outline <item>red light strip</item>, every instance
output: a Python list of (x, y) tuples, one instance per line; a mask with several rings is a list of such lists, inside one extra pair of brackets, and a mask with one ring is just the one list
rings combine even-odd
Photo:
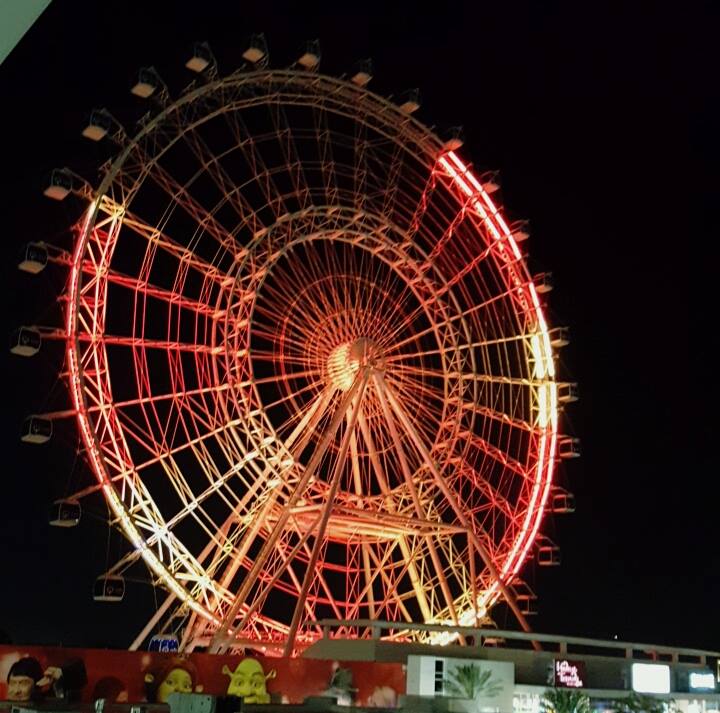
[[(540, 420), (546, 426), (539, 438), (533, 488), (526, 516), (515, 542), (500, 571), (502, 579), (509, 582), (516, 575), (526, 558), (540, 526), (551, 488), (554, 469), (557, 438), (557, 389), (554, 379), (554, 366), (547, 324), (535, 287), (528, 275), (522, 276), (520, 271), (527, 273), (515, 238), (490, 197), (481, 184), (454, 152), (450, 151), (439, 158), (439, 162), (453, 182), (470, 201), (471, 205), (483, 222), (484, 226), (497, 244), (501, 258), (507, 263), (513, 284), (517, 288), (520, 301), (524, 306), (529, 323), (535, 325), (539, 339), (535, 340), (533, 347), (533, 356), (540, 369), (539, 377), (547, 379), (547, 383), (537, 388), (544, 390), (541, 398), (538, 394), (538, 403), (547, 410)], [(483, 596), (482, 606), (488, 606), (499, 592), (499, 584), (495, 583)]]

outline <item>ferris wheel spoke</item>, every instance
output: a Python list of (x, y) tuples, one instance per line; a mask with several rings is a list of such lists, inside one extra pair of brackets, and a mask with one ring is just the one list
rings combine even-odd
[(375, 552), (373, 548), (369, 550), (370, 557), (373, 561), (378, 572), (385, 585), (385, 596), (383, 606), (388, 612), (392, 603), (402, 614), (406, 622), (411, 623), (413, 618), (402, 599), (397, 584), (391, 580), (387, 572), (386, 563), (382, 561)]
[[(429, 309), (433, 304), (438, 303), (440, 312), (444, 315), (446, 311), (446, 306), (438, 300), (436, 295), (431, 298), (426, 300), (420, 300), (418, 305), (409, 313), (405, 315), (394, 331), (389, 334), (386, 343), (386, 351), (388, 356), (400, 348), (412, 342), (419, 342), (422, 337), (437, 331), (438, 327), (447, 324), (447, 319), (438, 320), (433, 317), (430, 321), (431, 325), (423, 330), (418, 330), (412, 327), (416, 321), (424, 316), (427, 317)], [(410, 332), (410, 336), (400, 339), (397, 338), (400, 334)]]
[[(362, 497), (365, 491), (361, 471), (358, 451), (357, 436), (355, 429), (350, 429), (350, 453), (352, 470), (353, 482), (355, 493), (358, 497)], [(370, 547), (369, 543), (362, 541), (361, 546), (363, 565), (363, 571), (369, 603), (369, 617), (374, 619), (375, 611), (374, 594), (372, 588), (372, 579), (368, 549)], [(359, 602), (364, 600), (360, 595), (357, 599), (359, 608)], [(346, 418), (347, 426), (349, 429), (349, 418)]]
[(182, 264), (186, 264), (201, 275), (207, 280), (225, 286), (229, 276), (217, 266), (201, 258), (196, 252), (174, 240), (154, 227), (148, 224), (137, 216), (126, 210), (123, 215), (122, 224), (128, 227), (136, 234), (144, 238), (151, 244), (161, 249), (166, 253), (175, 258)]
[(307, 595), (310, 586), (316, 574), (316, 565), (334, 503), (336, 495), (340, 486), (350, 444), (350, 435), (354, 428), (366, 386), (370, 377), (370, 372), (365, 368), (356, 376), (352, 391), (353, 395), (350, 400), (351, 416), (339, 447), (329, 489), (322, 510), (322, 515), (317, 527), (313, 549), (306, 571), (301, 592), (293, 614), (288, 633), (287, 642), (285, 648), (285, 655), (289, 656), (293, 649), (301, 615), (301, 602)]
[[(273, 282), (267, 281), (263, 284), (263, 290), (277, 310), (277, 305), (286, 305), (290, 308), (302, 299), (303, 307), (311, 317), (319, 318), (323, 316), (331, 305), (319, 284), (320, 280), (308, 259), (307, 264), (297, 268), (293, 274), (284, 269), (282, 265), (275, 266), (274, 273), (275, 278)], [(295, 327), (302, 329), (303, 325), (296, 323)]]
[[(514, 525), (517, 519), (517, 515), (513, 509), (511, 504), (498, 488), (493, 485), (488, 479), (484, 477), (474, 468), (470, 468), (471, 474), (470, 479), (473, 485), (473, 489), (483, 492), (486, 500), (486, 506), (491, 509), (500, 511), (507, 521)], [(467, 469), (463, 467), (455, 477), (456, 480), (467, 477)]]
[[(192, 490), (187, 491), (190, 496), (187, 507), (193, 509), (199, 506), (205, 500), (214, 495), (220, 497), (231, 511), (239, 517), (243, 517), (248, 501), (247, 492), (257, 492), (271, 487), (262, 476), (262, 469), (258, 464), (258, 457), (252, 451), (244, 455), (225, 453), (229, 466), (223, 473), (215, 464), (208, 465), (209, 455), (202, 442), (192, 447), (201, 470), (205, 472), (208, 482), (206, 489), (195, 494)], [(233, 489), (224, 490), (222, 486), (232, 480), (238, 480), (246, 490), (242, 497), (238, 496)], [(177, 516), (180, 521), (186, 514), (181, 513)], [(164, 462), (173, 462), (171, 458)], [(176, 468), (180, 474), (182, 469)], [(226, 491), (230, 498), (226, 497)]]
[[(418, 331), (403, 340), (394, 343), (390, 351), (394, 351), (414, 341), (418, 341), (424, 336), (434, 331), (439, 327), (449, 326), (460, 320), (462, 320), (481, 311), (494, 306), (498, 302), (502, 300), (510, 300), (514, 292), (517, 292), (519, 287), (515, 286), (496, 294), (493, 296), (481, 302), (475, 303), (459, 312), (436, 322), (431, 326), (423, 330)], [(412, 319), (416, 318), (422, 311), (427, 309), (439, 299), (436, 295), (426, 303), (415, 309), (416, 314), (410, 316)]]
[[(306, 447), (315, 429), (324, 415), (332, 399), (332, 390), (326, 389), (318, 395), (314, 401), (310, 403), (292, 432), (281, 442), (286, 455), (289, 459), (290, 465), (286, 467), (281, 460), (281, 470), (268, 465), (258, 479), (258, 483), (265, 483), (270, 476), (276, 476), (283, 480), (299, 455)], [(242, 564), (260, 530), (264, 526), (268, 514), (274, 506), (278, 497), (278, 491), (273, 489), (271, 495), (265, 500), (256, 516), (250, 522), (250, 527), (243, 527), (243, 540), (238, 542), (237, 552), (226, 569), (221, 580), (223, 587), (229, 587), (238, 570)]]
[(458, 380), (454, 380), (447, 377), (438, 377), (439, 383), (434, 384), (428, 380), (423, 381), (403, 375), (391, 374), (386, 372), (384, 376), (387, 382), (392, 384), (393, 388), (411, 412), (418, 414), (418, 418), (422, 417), (422, 421), (428, 424), (428, 434), (431, 438), (441, 423), (454, 414), (458, 419), (465, 410), (461, 407), (448, 412), (448, 408), (456, 404), (463, 390)]
[[(278, 296), (284, 289), (285, 284), (295, 285), (295, 295), (302, 296), (303, 308), (307, 310), (308, 315), (316, 321), (321, 320), (335, 309), (340, 302), (337, 295), (328, 295), (326, 288), (333, 291), (335, 286), (333, 279), (323, 279), (321, 269), (317, 263), (319, 258), (311, 253), (296, 271), (294, 276), (286, 270), (281, 270), (280, 274), (281, 278), (278, 282)], [(300, 324), (295, 326), (300, 329)]]
[(443, 405), (446, 398), (445, 390), (450, 380), (446, 372), (439, 372), (444, 375), (436, 374), (439, 383), (435, 387), (427, 378), (432, 372), (428, 369), (424, 370), (418, 369), (417, 371), (405, 370), (395, 370), (391, 373), (385, 372), (385, 377), (392, 382), (394, 387), (408, 399), (419, 405), (423, 404), (434, 409), (437, 414), (443, 410)]
[[(528, 343), (533, 334), (531, 333), (521, 333), (493, 339), (488, 339), (470, 342), (464, 342), (452, 347), (457, 350), (471, 350), (490, 346), (513, 345), (521, 343)], [(412, 352), (402, 352), (393, 356), (386, 357), (385, 361), (389, 363), (410, 359), (443, 354), (446, 350), (438, 348)]]
[(468, 534), (490, 573), (497, 582), (505, 598), (524, 630), (529, 631), (529, 626), (518, 606), (514, 596), (500, 576), (489, 553), (468, 521), (454, 494), (450, 490), (438, 470), (427, 448), (417, 433), (408, 417), (387, 386), (377, 374), (376, 381), (380, 386), (393, 409), (424, 459), (428, 468), (435, 478), (438, 487), (445, 497), (459, 521), (467, 528)]
[[(332, 609), (336, 618), (342, 619), (343, 615), (341, 611), (335, 596), (328, 584), (324, 575), (322, 568), (316, 566), (315, 577), (325, 595), (327, 602)], [(312, 556), (312, 552), (306, 539), (303, 545), (305, 557), (309, 563)], [(308, 608), (308, 613), (310, 617), (317, 618), (317, 612)], [(302, 592), (301, 587), (298, 591)]]
[(87, 332), (78, 332), (77, 337), (81, 342), (91, 342), (100, 341), (106, 345), (126, 347), (137, 349), (151, 349), (155, 350), (189, 352), (199, 354), (219, 354), (223, 347), (211, 347), (206, 345), (185, 343), (177, 341), (172, 341), (146, 338), (142, 336), (128, 336), (114, 335), (105, 333), (99, 340), (91, 334)]
[(234, 136), (236, 144), (246, 160), (251, 173), (255, 178), (255, 185), (262, 193), (266, 202), (266, 207), (273, 211), (276, 219), (284, 212), (285, 204), (282, 196), (276, 185), (270, 178), (271, 174), (259, 150), (252, 132), (250, 132), (238, 112), (234, 112), (231, 116), (225, 112), (223, 116)]
[(404, 165), (403, 154), (403, 146), (398, 142), (392, 142), (392, 154), (390, 160), (388, 174), (384, 187), (383, 194), (383, 202), (381, 212), (388, 219), (393, 220), (396, 206), (400, 175)]
[[(256, 312), (269, 320), (265, 328), (260, 323), (253, 331), (257, 334), (273, 341), (277, 341), (279, 335), (276, 332), (278, 313), (277, 309), (273, 310), (263, 304), (258, 302), (255, 306)], [(299, 346), (303, 346), (307, 344), (307, 340), (311, 335), (307, 328), (298, 324), (291, 324), (289, 326), (293, 333), (299, 336), (296, 338), (288, 337), (285, 332), (282, 336), (282, 341), (286, 341)], [(320, 317), (324, 314), (319, 307), (314, 311), (308, 310), (306, 314), (309, 317)]]
[[(440, 390), (434, 391), (428, 388), (418, 388), (414, 393), (413, 386), (393, 379), (389, 379), (399, 396), (407, 406), (410, 411), (417, 415), (417, 423), (431, 443), (436, 438), (439, 429), (447, 419), (452, 417), (452, 413), (448, 416), (445, 412), (447, 404), (444, 398), (445, 394)], [(425, 394), (425, 399), (421, 396)]]
[(285, 333), (281, 336), (276, 330), (278, 324), (263, 324), (258, 321), (252, 326), (252, 335), (270, 342), (275, 345), (280, 344), (286, 344), (300, 352), (307, 344), (300, 338), (295, 338)]
[(469, 443), (504, 467), (508, 469), (524, 480), (530, 479), (532, 476), (529, 467), (524, 465), (515, 459), (509, 456), (501, 449), (480, 436), (473, 433), (467, 433)]
[[(402, 302), (398, 303), (398, 309), (394, 317), (394, 324), (391, 324), (389, 329), (383, 334), (382, 343), (387, 356), (393, 353), (399, 347), (411, 342), (416, 341), (414, 338), (417, 331), (416, 322), (419, 320), (427, 317), (426, 303), (421, 300), (410, 312), (406, 312), (402, 309), (411, 299), (416, 297), (410, 289), (405, 289), (402, 296)], [(408, 333), (413, 336), (403, 338), (403, 335)], [(435, 331), (432, 327), (429, 332)], [(444, 312), (444, 306), (440, 309)]]
[(327, 204), (333, 206), (337, 204), (338, 200), (338, 188), (337, 179), (335, 173), (335, 159), (333, 154), (332, 143), (330, 139), (330, 131), (327, 114), (325, 107), (322, 103), (319, 107), (314, 107), (312, 112), (315, 132), (319, 149), (320, 157), (319, 155), (324, 188)]
[[(297, 388), (291, 392), (279, 398), (272, 401), (266, 401), (263, 403), (265, 410), (270, 410), (294, 400), (303, 395), (317, 393), (321, 391), (325, 383), (323, 379), (309, 382), (304, 386)], [(297, 420), (297, 416), (291, 416), (284, 422), (275, 429), (279, 432), (283, 430), (290, 424)]]
[(467, 373), (455, 371), (444, 371), (428, 368), (423, 369), (418, 367), (407, 365), (409, 366), (399, 367), (400, 370), (419, 376), (425, 375), (448, 379), (456, 379), (467, 381), (490, 383), (503, 384), (520, 388), (533, 387), (537, 387), (547, 383), (547, 380), (526, 378), (511, 377), (498, 374), (474, 373)]
[(285, 171), (289, 176), (293, 186), (294, 194), (301, 208), (306, 207), (311, 200), (309, 186), (303, 167), (303, 163), (298, 152), (293, 132), (287, 120), (285, 109), (279, 102), (270, 106), (270, 113), (277, 135), (279, 144), (285, 159)]
[[(157, 465), (161, 465), (165, 460), (190, 449), (195, 445), (205, 440), (216, 438), (229, 429), (243, 425), (243, 419), (237, 418), (223, 422), (221, 426), (216, 427), (189, 440), (166, 450), (157, 447), (153, 447), (147, 442), (140, 439), (138, 442), (145, 447), (149, 453), (153, 454), (152, 458), (140, 462), (131, 470), (122, 471), (123, 476), (127, 476), (135, 472), (140, 472)], [(132, 420), (127, 425), (137, 428), (137, 424)]]
[(210, 647), (211, 652), (215, 652), (224, 645), (228, 630), (249, 594), (254, 581), (264, 566), (264, 562), (275, 543), (282, 533), (286, 523), (292, 513), (292, 509), (309, 483), (336, 433), (345, 412), (360, 388), (364, 389), (368, 375), (363, 371), (358, 372), (351, 388), (344, 396), (325, 430), (293, 491), (285, 502), (285, 507), (265, 540), (236, 597), (236, 601), (217, 630)]
[[(284, 550), (280, 541), (276, 546), (277, 551), (288, 574), (298, 595), (300, 594), (302, 588), (302, 584)], [(316, 618), (311, 602), (307, 598), (304, 602), (305, 611), (308, 619), (311, 620)], [(342, 618), (339, 611), (335, 606), (335, 614), (338, 619)]]
[[(121, 409), (114, 409), (115, 413), (126, 429), (128, 434), (148, 452), (154, 455), (160, 455), (174, 452), (169, 445), (177, 441), (177, 429), (182, 426), (188, 443), (193, 444), (193, 438), (184, 419), (184, 414), (187, 410), (175, 408), (161, 418), (159, 414), (153, 409), (149, 414), (146, 405), (154, 406), (156, 402), (152, 400), (148, 400), (138, 405), (144, 418), (146, 428), (132, 412)], [(208, 414), (207, 420), (201, 417), (200, 412), (196, 409), (192, 413), (193, 425), (201, 424), (203, 428), (211, 429), (213, 417)], [(168, 433), (171, 427), (174, 429), (172, 435), (168, 439)], [(196, 431), (199, 438), (205, 437), (201, 432)], [(219, 439), (221, 434), (213, 434)], [(158, 441), (158, 431), (160, 436)]]
[[(467, 276), (473, 274), (482, 263), (495, 255), (505, 263), (507, 258), (501, 242), (493, 241), (485, 246), (466, 241), (461, 242), (466, 253), (465, 260), (458, 261), (455, 256), (451, 253), (440, 263), (440, 258), (446, 249), (454, 245), (453, 240), (461, 224), (469, 214), (470, 204), (474, 202), (474, 197), (463, 204), (453, 219), (447, 226), (442, 235), (434, 245), (428, 259), (424, 264), (428, 267), (435, 265), (443, 277), (442, 284), (435, 289), (435, 299), (439, 299), (449, 292)], [(448, 264), (453, 264), (449, 272)], [(457, 267), (458, 262), (461, 266)]]
[[(211, 316), (215, 311), (206, 304), (189, 298), (181, 293), (163, 288), (136, 277), (124, 274), (111, 269), (106, 269), (103, 274), (109, 283), (126, 288), (134, 294), (155, 298), (166, 303), (172, 307), (187, 309), (205, 316)], [(90, 274), (96, 274), (97, 268), (90, 262), (86, 260), (83, 264), (83, 270)]]
[(440, 298), (450, 291), (454, 286), (458, 284), (467, 276), (472, 274), (485, 261), (497, 253), (498, 248), (498, 244), (492, 244), (471, 257), (469, 261), (456, 271), (444, 276), (443, 286), (439, 288), (437, 298)]
[[(182, 135), (201, 165), (215, 184), (223, 197), (233, 208), (240, 220), (240, 225), (244, 226), (249, 232), (251, 237), (266, 227), (259, 219), (257, 213), (246, 199), (222, 166), (220, 158), (213, 153), (196, 130), (191, 130)], [(237, 232), (238, 226), (233, 230), (233, 234)]]
[(294, 372), (288, 372), (267, 377), (253, 378), (250, 383), (257, 385), (273, 383), (288, 382), (307, 379), (309, 377), (316, 377), (322, 375), (322, 370), (318, 368)]
[[(376, 600), (373, 589), (377, 580), (382, 579), (381, 572), (386, 572), (394, 550), (399, 546), (403, 538), (399, 538), (385, 545), (383, 554), (379, 565), (373, 566), (373, 562), (379, 562), (373, 546), (367, 543), (364, 553), (363, 569), (367, 570), (365, 587), (357, 593), (357, 610), (367, 597), (371, 619), (380, 618), (382, 609), (388, 605), (385, 597)], [(412, 560), (405, 556), (406, 569), (411, 566)], [(391, 595), (397, 591), (397, 587), (388, 590)]]
[(416, 235), (420, 230), (421, 225), (426, 214), (436, 188), (437, 180), (437, 165), (436, 162), (428, 173), (423, 185), (423, 188), (407, 226), (405, 233), (405, 241), (408, 245), (412, 244)]
[(90, 413), (110, 408), (118, 410), (149, 403), (156, 403), (166, 401), (174, 401), (182, 404), (188, 397), (206, 394), (218, 394), (227, 391), (232, 387), (226, 383), (192, 389), (188, 389), (181, 392), (172, 392), (160, 394), (152, 394), (122, 401), (116, 401), (109, 404), (90, 406), (87, 409)]
[[(217, 553), (222, 552), (223, 558), (232, 557), (235, 553), (235, 549), (227, 534), (227, 530), (233, 521), (241, 519), (245, 513), (247, 505), (257, 494), (261, 490), (264, 483), (262, 479), (258, 478), (253, 481), (244, 483), (247, 489), (242, 498), (238, 500), (225, 522), (224, 526), (220, 528), (215, 536), (211, 538), (208, 546), (215, 546)], [(189, 506), (179, 512), (165, 524), (170, 531), (184, 520), (191, 511), (217, 492), (220, 487), (230, 480), (238, 476), (237, 468), (232, 468), (212, 483), (203, 491), (197, 494)], [(212, 565), (207, 567), (211, 572), (218, 566), (214, 558)], [(148, 544), (154, 544), (153, 539), (157, 539), (159, 535), (149, 537)]]
[(159, 187), (163, 189), (176, 204), (183, 208), (186, 213), (196, 221), (199, 230), (203, 231), (215, 239), (221, 247), (234, 257), (240, 257), (244, 252), (231, 232), (217, 221), (212, 212), (205, 208), (194, 198), (187, 188), (174, 179), (159, 163), (153, 161), (149, 175)]
[[(396, 506), (389, 489), (387, 477), (378, 457), (373, 438), (366, 420), (360, 410), (358, 417), (358, 424), (367, 447), (370, 460), (378, 484), (385, 497), (385, 503), (390, 513), (396, 512)], [(431, 618), (427, 600), (421, 580), (405, 534), (400, 534), (396, 543), (400, 547), (417, 601), (420, 608), (427, 621)], [(370, 551), (369, 546), (364, 546), (363, 557), (366, 574), (366, 589), (369, 593), (371, 611), (376, 607), (373, 598), (372, 582), (374, 578), (369, 575), (369, 565)], [(359, 475), (355, 475), (356, 486), (360, 482)], [(354, 471), (359, 470), (359, 466), (354, 463)], [(381, 519), (381, 513), (375, 513), (376, 518)], [(397, 527), (397, 521), (393, 523), (393, 527)]]
[[(418, 493), (409, 463), (384, 392), (380, 375), (375, 373), (375, 384), (385, 421), (389, 429), (395, 447), (395, 451), (402, 470), (407, 488), (411, 494), (417, 518), (425, 519), (427, 515)], [(454, 600), (443, 568), (441, 564), (439, 555), (432, 537), (427, 537), (427, 546), (446, 604), (457, 626), (457, 615), (455, 611)], [(429, 613), (422, 612), (428, 622), (432, 617), (426, 600), (425, 605)], [(417, 588), (424, 593), (423, 587), (420, 583)]]
[(394, 412), (422, 458), (428, 470), (434, 477), (441, 491), (449, 501), (461, 523), (467, 528), (467, 521), (454, 497), (448, 489), (431, 456), (430, 451), (416, 430), (406, 413), (381, 375), (375, 373), (375, 382), (377, 391), (381, 396), (381, 403), (385, 404), (385, 409), (390, 414), (390, 408)]
[[(117, 411), (118, 422), (119, 420), (125, 429), (128, 440), (132, 439), (136, 444), (142, 447), (145, 452), (156, 455), (167, 450), (164, 443), (158, 443), (150, 420), (146, 414), (142, 414), (145, 416), (145, 426), (136, 418), (124, 411)], [(142, 466), (139, 463), (135, 469), (138, 473)], [(127, 471), (127, 475), (133, 471)]]
[[(252, 359), (277, 364), (281, 356), (279, 352), (275, 351), (267, 351), (255, 348), (256, 349), (252, 349)], [(287, 364), (294, 365), (307, 366), (313, 363), (311, 359), (306, 357), (283, 354), (282, 357), (282, 361)]]
[(359, 121), (354, 123), (352, 142), (353, 157), (352, 164), (352, 187), (351, 191), (352, 205), (358, 209), (364, 211), (366, 206), (369, 169), (368, 162), (368, 152), (369, 150), (367, 125), (365, 121)]
[(503, 411), (492, 408), (473, 401), (467, 401), (459, 397), (452, 397), (451, 403), (456, 405), (461, 411), (468, 411), (487, 419), (494, 421), (499, 424), (518, 431), (538, 436), (542, 434), (542, 429), (524, 419), (515, 417), (507, 411)]
[[(442, 227), (442, 232), (440, 236), (433, 240), (429, 240), (431, 247), (427, 260), (425, 264), (428, 268), (436, 264), (443, 252), (453, 240), (457, 232), (459, 227), (466, 218), (468, 210), (471, 207), (472, 199), (467, 197), (460, 205), (455, 208), (453, 213)], [(445, 284), (441, 289), (447, 291)], [(441, 226), (438, 225), (433, 228), (440, 228)], [(487, 252), (489, 248), (484, 251), (482, 252)]]

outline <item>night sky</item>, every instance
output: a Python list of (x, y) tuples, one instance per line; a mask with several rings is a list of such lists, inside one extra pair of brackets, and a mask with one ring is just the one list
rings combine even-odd
[[(561, 352), (563, 377), (580, 383), (581, 400), (568, 411), (565, 428), (582, 439), (583, 458), (561, 467), (558, 481), (577, 495), (577, 512), (549, 521), (547, 531), (563, 550), (561, 568), (528, 568), (525, 575), (539, 595), (539, 614), (530, 621), (538, 631), (719, 648), (716, 611), (720, 564), (717, 546), (718, 478), (712, 344), (716, 341), (713, 248), (718, 236), (717, 215), (709, 209), (720, 187), (720, 147), (713, 112), (718, 106), (717, 10), (682, 4), (556, 1), (435, 3), (405, 2), (369, 3), (179, 2), (55, 0), (0, 68), (3, 227), (1, 243), (4, 333), (23, 323), (59, 324), (57, 302), (65, 275), (56, 268), (34, 278), (15, 269), (24, 242), (39, 239), (69, 246), (68, 226), (78, 217), (79, 203), (56, 204), (41, 196), (42, 179), (52, 167), (67, 165), (93, 180), (106, 150), (79, 137), (83, 118), (99, 105), (126, 119), (138, 119), (144, 109), (128, 92), (139, 66), (154, 65), (176, 93), (192, 78), (183, 66), (193, 40), (209, 40), (224, 74), (239, 66), (243, 37), (262, 30), (267, 36), (273, 66), (289, 66), (303, 40), (319, 37), (323, 49), (322, 72), (338, 75), (367, 55), (374, 59), (373, 90), (386, 96), (417, 85), (424, 99), (418, 118), (430, 126), (464, 125), (467, 142), (460, 153), (478, 167), (500, 170), (502, 202), (510, 216), (531, 221), (531, 268), (553, 272), (555, 288), (549, 299), (551, 321), (571, 328), (572, 343)], [(62, 392), (60, 344), (51, 345), (30, 361), (2, 352), (5, 397), (2, 401), (3, 461), (0, 536), (3, 587), (0, 626), (15, 642), (126, 647), (155, 606), (153, 590), (133, 581), (122, 605), (96, 604), (91, 599), (92, 583), (120, 544), (100, 520), (85, 516), (79, 528), (63, 531), (47, 525), (48, 505), (71, 485), (90, 481), (87, 467), (75, 455), (77, 442), (71, 422), (44, 447), (20, 444), (19, 429), (25, 414), (43, 411)], [(498, 608), (497, 625), (516, 626), (510, 615)]]

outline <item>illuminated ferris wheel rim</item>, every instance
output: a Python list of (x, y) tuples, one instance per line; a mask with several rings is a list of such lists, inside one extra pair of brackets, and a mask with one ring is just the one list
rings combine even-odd
[[(125, 504), (115, 491), (89, 417), (78, 335), (78, 316), (81, 287), (81, 262), (114, 178), (140, 141), (160, 127), (167, 117), (196, 101), (228, 87), (289, 85), (307, 88), (329, 87), (335, 96), (343, 96), (347, 102), (325, 107), (340, 112), (346, 106), (346, 116), (356, 121), (363, 120), (378, 112), (390, 116), (403, 126), (402, 131), (423, 152), (414, 154), (426, 162), (437, 162), (460, 197), (475, 211), (480, 221), (508, 251), (508, 260), (516, 265), (509, 269), (527, 306), (527, 311), (536, 325), (536, 332), (530, 339), (538, 382), (539, 422), (544, 431), (540, 441), (531, 499), (521, 533), (500, 574), (501, 579), (509, 580), (525, 559), (540, 524), (551, 484), (557, 432), (557, 397), (548, 328), (534, 287), (522, 263), (512, 234), (482, 186), (453, 152), (443, 152), (441, 141), (419, 123), (385, 100), (344, 81), (306, 73), (274, 70), (233, 75), (191, 92), (166, 109), (133, 139), (108, 171), (87, 214), (83, 232), (77, 243), (70, 287), (70, 303), (73, 308), (68, 310), (68, 356), (71, 386), (83, 438), (95, 472), (118, 521), (132, 543), (138, 548), (149, 567), (163, 582), (167, 588), (200, 615), (217, 623), (215, 614), (199, 603), (188, 588), (180, 583), (146, 543)], [(197, 125), (223, 112), (236, 111), (244, 106), (242, 102), (227, 104), (197, 120)], [(485, 593), (482, 605), (486, 607), (501, 594), (497, 584)], [(117, 211), (116, 220), (123, 221), (124, 205), (109, 206)], [(300, 95), (292, 98), (306, 100), (309, 105), (316, 96)], [(251, 99), (258, 103), (267, 102), (269, 94)], [(118, 418), (109, 403), (108, 418)], [(197, 562), (198, 581), (203, 578), (202, 569)], [(102, 257), (110, 261), (113, 253), (111, 249)], [(144, 516), (151, 518), (156, 514), (147, 509)], [(358, 103), (364, 105), (365, 111), (357, 112)], [(387, 137), (397, 142), (398, 134)], [(322, 94), (324, 101), (328, 102), (328, 94)], [(187, 124), (188, 131), (196, 124)], [(108, 393), (113, 394), (108, 381)], [(99, 290), (103, 289), (98, 277)], [(372, 129), (380, 131), (374, 123)], [(158, 160), (160, 153), (151, 160)]]

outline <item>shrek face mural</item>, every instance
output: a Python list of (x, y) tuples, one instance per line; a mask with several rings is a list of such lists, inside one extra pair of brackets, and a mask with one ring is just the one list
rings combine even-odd
[(275, 669), (265, 674), (261, 664), (255, 659), (248, 658), (241, 661), (233, 673), (227, 666), (223, 666), (223, 674), (230, 676), (230, 680), (227, 691), (227, 695), (236, 696), (242, 699), (244, 703), (253, 704), (253, 703), (262, 704), (270, 703), (270, 695), (267, 691), (266, 680), (274, 678), (276, 674)]
[(173, 693), (191, 693), (193, 684), (191, 676), (189, 672), (181, 668), (173, 668), (166, 676), (158, 687), (157, 696), (157, 701), (161, 703), (167, 702), (169, 695)]

